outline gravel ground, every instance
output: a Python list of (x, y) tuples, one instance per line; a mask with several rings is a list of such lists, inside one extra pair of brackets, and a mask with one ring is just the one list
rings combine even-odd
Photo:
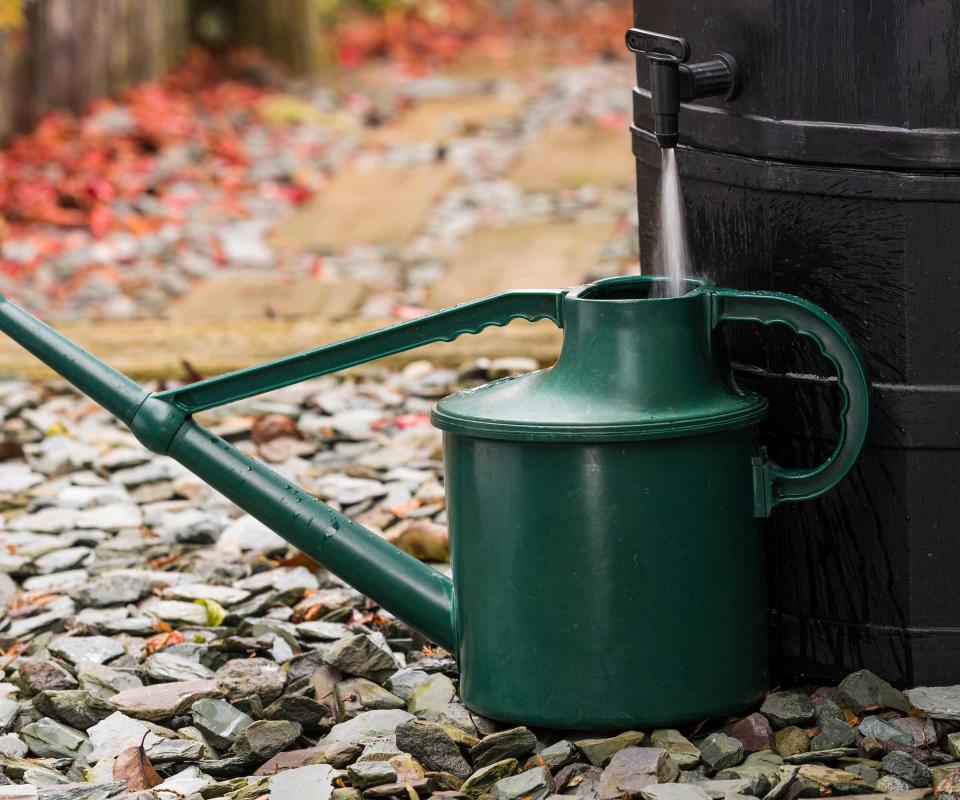
[[(0, 624), (0, 798), (92, 799), (134, 795), (140, 799), (250, 798), (344, 800), (427, 797), (517, 800), (575, 794), (595, 799), (706, 800), (740, 796), (789, 798), (855, 794), (960, 795), (960, 687), (920, 688), (903, 693), (865, 670), (835, 686), (772, 692), (754, 713), (677, 730), (572, 733), (498, 724), (470, 712), (457, 697), (458, 671), (453, 659), (297, 552), (169, 459), (150, 455), (97, 406), (63, 388), (12, 381), (0, 384), (3, 447), (0, 465), (0, 600), (4, 609)], [(443, 571), (448, 554), (438, 432), (429, 426), (428, 411), (436, 397), (463, 386), (533, 367), (522, 358), (442, 370), (426, 362), (352, 378), (315, 381), (205, 415), (204, 423), (302, 486)]]

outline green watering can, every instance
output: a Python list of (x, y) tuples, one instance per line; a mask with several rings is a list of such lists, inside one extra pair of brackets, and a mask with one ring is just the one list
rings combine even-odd
[[(654, 277), (622, 277), (564, 290), (506, 292), (345, 341), (161, 393), (150, 393), (5, 299), (0, 302), (0, 329), (127, 424), (145, 447), (176, 459), (291, 543), (457, 656), (461, 668), (460, 696), (471, 709), (490, 718), (556, 728), (620, 728), (676, 724), (734, 712), (762, 699), (767, 683), (766, 615), (762, 545), (757, 522), (781, 503), (813, 498), (833, 488), (851, 469), (863, 445), (869, 420), (869, 385), (863, 361), (845, 330), (822, 309), (792, 295), (719, 289), (704, 280), (690, 280), (688, 294), (673, 298), (654, 297)], [(565, 330), (562, 351), (556, 366), (451, 395), (437, 403), (432, 422), (443, 430), (453, 580), (405, 554), (198, 425), (191, 414), (436, 341), (446, 341), (515, 319), (549, 319)], [(843, 398), (838, 445), (828, 460), (815, 469), (787, 469), (772, 462), (754, 442), (754, 428), (767, 412), (767, 400), (735, 386), (717, 333), (721, 323), (737, 320), (784, 324), (814, 341), (835, 367)]]

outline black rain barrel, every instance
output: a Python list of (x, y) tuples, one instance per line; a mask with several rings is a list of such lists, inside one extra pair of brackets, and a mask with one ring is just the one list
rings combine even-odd
[[(634, 0), (635, 26), (688, 38), (696, 62), (722, 50), (734, 54), (741, 68), (742, 89), (734, 101), (702, 100), (681, 108), (678, 156), (695, 264), (720, 285), (793, 292), (827, 308), (848, 328), (869, 361), (876, 409), (868, 446), (852, 476), (819, 501), (780, 507), (767, 523), (772, 660), (780, 675), (830, 679), (864, 666), (899, 684), (960, 684), (960, 283), (960, 7), (952, 0), (914, 2), (854, 0)], [(835, 442), (838, 399), (828, 366), (811, 347), (798, 352), (793, 339), (777, 330), (740, 327), (732, 336), (741, 381), (772, 398), (772, 412), (765, 428), (773, 455), (784, 465), (812, 465)], [(660, 155), (652, 137), (647, 60), (639, 56), (632, 139), (637, 166), (642, 264), (651, 264)]]

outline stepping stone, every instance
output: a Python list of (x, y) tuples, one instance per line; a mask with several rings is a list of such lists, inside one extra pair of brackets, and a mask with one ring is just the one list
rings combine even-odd
[(552, 222), (548, 223), (527, 223), (501, 228), (482, 228), (465, 236), (458, 252), (450, 261), (447, 271), (429, 290), (429, 305), (434, 308), (441, 308), (499, 292), (506, 286), (515, 289), (561, 288), (582, 283), (588, 278), (601, 250), (614, 235), (614, 226), (605, 223)]
[(279, 227), (272, 242), (279, 248), (292, 247), (301, 249), (328, 250), (360, 244), (402, 245), (411, 239), (423, 225), (430, 210), (453, 180), (453, 171), (447, 166), (439, 163), (419, 166), (389, 169), (379, 168), (370, 171), (348, 170), (337, 173), (326, 188)]
[(516, 119), (524, 109), (520, 98), (502, 95), (483, 94), (473, 95), (431, 98), (419, 101), (413, 108), (401, 116), (395, 123), (384, 126), (374, 136), (385, 143), (400, 142), (431, 141), (444, 142), (476, 131), (494, 124)]
[(209, 321), (223, 324), (242, 319), (293, 319), (310, 316), (326, 319), (341, 319), (354, 313), (363, 302), (366, 289), (362, 283), (354, 281), (329, 281), (305, 278), (294, 278), (272, 272), (263, 274), (233, 273), (218, 275), (195, 286), (171, 307), (169, 316), (172, 321)]
[(531, 143), (508, 176), (509, 180), (527, 192), (575, 189), (587, 185), (615, 186), (632, 184), (635, 179), (635, 162), (632, 155), (629, 132), (626, 126), (621, 130), (611, 130), (585, 125), (565, 125), (555, 127)]

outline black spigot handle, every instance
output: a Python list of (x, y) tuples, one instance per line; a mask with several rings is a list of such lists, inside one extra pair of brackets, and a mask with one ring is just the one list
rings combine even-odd
[(682, 38), (635, 28), (631, 28), (627, 31), (625, 39), (627, 48), (635, 53), (642, 54), (653, 60), (678, 64), (686, 62), (690, 56), (690, 47), (688, 42)]

